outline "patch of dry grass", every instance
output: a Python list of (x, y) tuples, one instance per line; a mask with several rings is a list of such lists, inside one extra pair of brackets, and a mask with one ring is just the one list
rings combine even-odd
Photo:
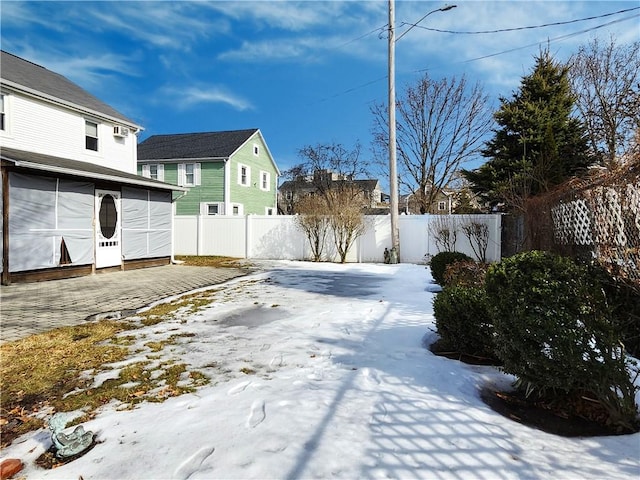
[(220, 268), (246, 268), (247, 266), (243, 259), (231, 257), (217, 256), (175, 256), (176, 260), (183, 261), (186, 265), (195, 266), (222, 267)]
[(45, 333), (34, 335), (18, 341), (6, 343), (0, 346), (0, 403), (2, 416), (0, 422), (2, 429), (2, 445), (19, 435), (34, 428), (39, 428), (43, 423), (29, 415), (49, 406), (55, 408), (67, 392), (86, 387), (87, 380), (81, 372), (97, 370), (104, 364), (124, 360), (129, 353), (126, 347), (105, 342), (131, 327), (124, 322), (106, 321), (93, 323), (56, 329)]
[[(56, 411), (84, 411), (85, 415), (73, 423), (81, 423), (92, 417), (98, 408), (115, 400), (121, 403), (120, 408), (131, 408), (142, 401), (162, 401), (170, 397), (194, 391), (198, 387), (208, 383), (209, 379), (200, 372), (190, 370), (186, 364), (161, 360), (163, 349), (193, 335), (189, 333), (177, 333), (161, 341), (147, 342), (148, 354), (139, 360), (117, 369), (114, 365), (132, 359), (136, 342), (145, 336), (143, 329), (136, 335), (136, 330), (174, 318), (179, 310), (190, 311), (213, 301), (212, 296), (207, 299), (188, 296), (174, 302), (157, 305), (140, 316), (139, 321), (124, 321), (106, 320), (57, 329), (0, 345), (0, 426), (2, 438), (0, 448), (8, 445), (18, 436), (44, 426), (43, 418)], [(95, 385), (96, 375), (111, 371), (114, 377)]]

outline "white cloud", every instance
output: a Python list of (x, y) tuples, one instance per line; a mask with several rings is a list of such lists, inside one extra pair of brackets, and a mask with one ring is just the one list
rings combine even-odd
[(71, 39), (77, 34), (89, 31), (119, 35), (158, 47), (180, 50), (187, 50), (200, 39), (229, 32), (229, 21), (223, 18), (202, 15), (202, 3), (198, 2), (82, 2), (81, 6), (74, 2), (47, 2), (35, 4), (27, 3), (2, 2), (2, 24), (29, 27), (39, 26), (51, 31), (68, 31)]
[(140, 74), (133, 66), (137, 64), (134, 57), (108, 53), (104, 54), (89, 54), (81, 56), (70, 56), (66, 53), (55, 50), (37, 49), (27, 47), (22, 50), (11, 51), (16, 55), (64, 76), (87, 89), (102, 84), (106, 78), (123, 75), (137, 78)]
[(309, 28), (327, 24), (341, 12), (346, 6), (346, 2), (315, 2), (263, 1), (229, 1), (227, 2), (209, 2), (204, 5), (229, 17), (241, 21), (251, 20), (259, 26), (266, 26), (291, 31), (301, 31)]
[[(608, 31), (615, 30), (617, 37), (626, 36), (632, 29), (637, 39), (637, 20), (621, 22), (608, 29), (595, 29), (600, 25), (623, 16), (614, 16), (559, 25), (488, 34), (465, 35), (431, 31), (421, 27), (443, 30), (460, 31), (489, 31), (519, 27), (545, 25), (601, 15), (638, 5), (609, 2), (558, 2), (550, 1), (528, 2), (485, 2), (457, 1), (457, 8), (444, 12), (435, 12), (422, 22), (399, 41), (396, 48), (397, 69), (407, 71), (423, 69), (430, 69), (434, 76), (458, 74), (466, 70), (471, 77), (480, 78), (491, 88), (507, 95), (519, 85), (522, 76), (529, 73), (534, 64), (534, 56), (548, 45), (553, 56), (559, 61), (564, 61), (593, 35), (608, 36)], [(399, 2), (396, 18), (399, 32), (405, 31), (411, 23), (416, 22), (429, 11), (424, 4)]]
[(95, 18), (100, 29), (109, 29), (158, 47), (168, 48), (180, 50), (188, 50), (198, 39), (221, 33), (228, 32), (229, 26), (227, 21), (223, 19), (204, 18), (200, 13), (199, 3), (183, 2), (122, 2), (112, 3), (108, 2), (100, 5), (96, 8), (88, 10), (87, 14)]
[(2, 26), (8, 26), (15, 25), (19, 26), (36, 25), (50, 29), (50, 30), (63, 31), (65, 27), (50, 16), (39, 17), (32, 12), (29, 2), (18, 2), (4, 1), (1, 6)]
[[(254, 107), (250, 101), (230, 91), (223, 86), (213, 85), (206, 86), (196, 85), (197, 86), (179, 87), (166, 87), (161, 90), (160, 98), (171, 98), (173, 107), (180, 109), (186, 109), (204, 104), (222, 104), (227, 105), (238, 111), (252, 110)], [(176, 104), (173, 99), (180, 99)]]
[(265, 62), (275, 59), (297, 59), (307, 51), (307, 48), (299, 42), (295, 43), (284, 39), (278, 40), (268, 40), (257, 42), (253, 42), (243, 41), (240, 47), (234, 50), (230, 50), (222, 53), (217, 56), (218, 60), (233, 61), (252, 62), (261, 61)]

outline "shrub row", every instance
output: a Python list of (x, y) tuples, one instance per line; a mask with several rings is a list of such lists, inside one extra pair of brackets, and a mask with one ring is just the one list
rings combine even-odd
[(434, 299), (434, 313), (438, 331), (444, 343), (464, 354), (497, 358), (502, 362), (503, 370), (517, 377), (516, 387), (523, 389), (529, 395), (580, 394), (594, 399), (607, 409), (610, 424), (623, 429), (633, 429), (637, 424), (636, 388), (629, 376), (630, 360), (621, 341), (622, 300), (603, 288), (604, 272), (547, 252), (533, 251), (516, 255), (490, 267), (453, 255), (434, 256), (432, 260), (442, 272), (442, 291)]

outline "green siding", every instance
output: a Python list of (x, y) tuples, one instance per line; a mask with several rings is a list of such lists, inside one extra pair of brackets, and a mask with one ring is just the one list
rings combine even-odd
[[(205, 202), (220, 202), (224, 201), (224, 162), (201, 162), (201, 185), (190, 187), (188, 193), (178, 200), (176, 207), (176, 214), (181, 215), (195, 215), (200, 213), (200, 203)], [(171, 164), (175, 177), (175, 182), (177, 182), (177, 164)], [(167, 167), (165, 165), (165, 176)]]
[[(230, 158), (230, 204), (243, 204), (243, 214), (255, 214), (264, 215), (267, 207), (276, 209), (277, 171), (272, 161), (267, 148), (260, 135), (256, 134)], [(200, 203), (205, 202), (211, 203), (224, 202), (224, 189), (225, 161), (201, 161), (201, 185), (189, 188), (188, 193), (180, 198), (176, 204), (176, 215), (196, 215), (200, 213)], [(164, 182), (178, 185), (178, 163), (164, 163)], [(249, 186), (243, 186), (238, 183), (238, 164), (249, 166), (251, 177)], [(270, 181), (269, 190), (265, 191), (260, 188), (261, 182), (261, 175), (263, 171), (269, 173)], [(258, 145), (259, 155), (254, 155), (254, 145)], [(138, 164), (138, 174), (142, 173), (142, 164)], [(152, 164), (157, 162), (145, 162)]]
[[(266, 146), (259, 135), (255, 135), (231, 157), (230, 177), (231, 202), (243, 205), (244, 214), (255, 214), (264, 215), (266, 207), (276, 208), (276, 192), (277, 172), (271, 160)], [(248, 187), (238, 184), (238, 167), (240, 163), (249, 167), (251, 178)], [(270, 188), (268, 192), (260, 189), (261, 179), (261, 171), (269, 172), (270, 178)], [(254, 145), (258, 145), (259, 155), (254, 155)]]

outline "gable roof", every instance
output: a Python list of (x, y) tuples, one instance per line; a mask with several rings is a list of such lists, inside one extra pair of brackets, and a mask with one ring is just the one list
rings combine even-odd
[(155, 189), (178, 191), (187, 191), (188, 189), (137, 175), (85, 162), (9, 148), (3, 148), (0, 152), (0, 157), (3, 162), (8, 162), (18, 167), (90, 179), (92, 181), (101, 180)]
[(74, 108), (79, 108), (87, 112), (105, 116), (123, 123), (140, 128), (136, 123), (63, 76), (5, 51), (1, 51), (0, 62), (0, 78), (3, 86), (12, 87), (29, 94), (38, 96)]
[(254, 129), (213, 132), (155, 135), (148, 138), (138, 145), (138, 161), (149, 160), (185, 159), (228, 158), (260, 130)]

